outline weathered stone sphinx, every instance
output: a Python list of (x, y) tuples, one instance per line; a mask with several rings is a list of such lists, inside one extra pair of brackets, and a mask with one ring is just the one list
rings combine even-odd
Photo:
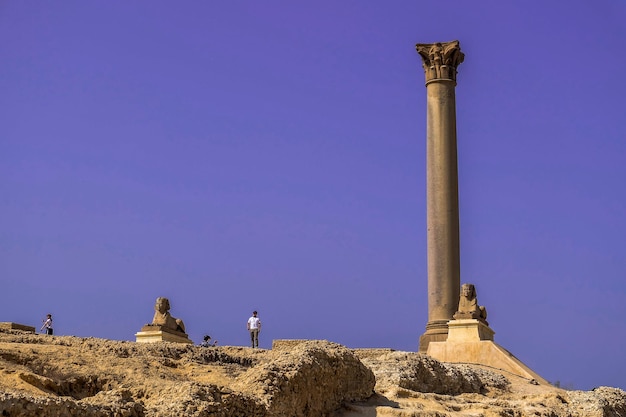
[(142, 327), (141, 331), (136, 334), (136, 342), (151, 342), (164, 341), (184, 343), (193, 343), (185, 332), (185, 327), (182, 320), (172, 317), (169, 311), (171, 307), (168, 298), (162, 297), (157, 297), (155, 305), (155, 313), (153, 317), (152, 323), (146, 325)]
[(164, 297), (158, 297), (155, 304), (155, 313), (151, 325), (162, 326), (169, 329), (179, 331), (185, 334), (185, 327), (183, 321), (175, 318), (169, 313), (170, 307), (169, 299)]
[(478, 305), (475, 286), (467, 283), (462, 285), (461, 290), (459, 304), (457, 312), (452, 317), (457, 320), (464, 319), (479, 319), (487, 324), (486, 320), (487, 316), (486, 307)]
[(549, 385), (548, 382), (529, 368), (507, 350), (494, 342), (494, 332), (489, 326), (486, 320), (487, 314), (485, 307), (478, 305), (474, 284), (463, 284), (461, 288), (458, 309), (452, 320), (448, 321), (448, 335), (446, 341), (431, 342), (428, 347), (427, 354), (441, 362), (479, 364), (502, 370), (525, 379), (535, 384)]

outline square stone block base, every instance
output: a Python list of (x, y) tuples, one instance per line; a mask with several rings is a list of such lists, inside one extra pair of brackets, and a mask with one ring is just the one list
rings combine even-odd
[(193, 344), (193, 341), (189, 339), (187, 333), (176, 332), (163, 328), (160, 326), (144, 326), (141, 331), (135, 334), (137, 343), (148, 343), (164, 341), (168, 342), (183, 343)]
[(448, 334), (447, 341), (456, 342), (474, 341), (489, 340), (493, 341), (495, 332), (485, 323), (476, 319), (463, 319), (459, 320), (452, 320), (448, 322)]
[(17, 330), (31, 333), (35, 333), (36, 330), (35, 327), (30, 326), (11, 322), (0, 322), (0, 329), (9, 330)]
[(549, 385), (549, 382), (544, 379), (523, 363), (506, 349), (492, 341), (494, 333), (487, 325), (477, 320), (472, 319), (468, 320), (450, 320), (449, 325), (449, 336), (445, 342), (429, 342), (427, 354), (440, 362), (457, 363), (465, 363), (481, 365), (496, 369), (528, 380), (533, 380), (539, 384)]

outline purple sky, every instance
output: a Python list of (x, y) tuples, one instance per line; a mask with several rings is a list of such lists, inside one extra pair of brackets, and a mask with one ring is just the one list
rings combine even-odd
[(496, 340), (546, 379), (585, 390), (604, 384), (626, 389), (626, 142), (625, 137), (626, 7), (622, 1), (523, 2), (517, 5), (502, 2), (332, 1), (301, 2), (97, 1), (30, 2), (0, 1), (0, 318), (38, 327), (47, 312), (53, 313), (57, 334), (128, 340), (152, 317), (155, 297), (170, 297), (173, 316), (182, 318), (196, 344), (206, 332), (225, 345), (248, 345), (245, 322), (255, 308), (264, 324), (260, 347), (270, 348), (273, 338), (327, 339), (351, 347), (386, 347), (414, 351), (427, 322), (425, 159), (426, 93), (422, 65), (413, 45), (458, 39), (467, 58), (459, 68), (457, 96), (462, 281), (476, 284), (480, 304), (486, 305)]

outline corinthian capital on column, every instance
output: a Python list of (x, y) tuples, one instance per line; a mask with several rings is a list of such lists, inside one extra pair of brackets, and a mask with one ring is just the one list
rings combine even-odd
[(462, 63), (464, 59), (464, 55), (460, 49), (459, 41), (450, 41), (452, 42), (425, 44), (416, 44), (416, 49), (422, 59), (423, 68), (425, 72), (426, 84), (432, 81), (439, 80), (450, 80), (456, 83), (457, 66)]

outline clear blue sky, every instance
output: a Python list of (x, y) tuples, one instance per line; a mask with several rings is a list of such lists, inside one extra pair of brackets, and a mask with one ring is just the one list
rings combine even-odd
[(182, 318), (196, 344), (206, 332), (225, 345), (248, 345), (245, 322), (255, 308), (264, 324), (260, 345), (269, 349), (273, 338), (327, 339), (351, 347), (387, 347), (414, 351), (427, 322), (425, 147), (426, 89), (416, 44), (458, 39), (467, 58), (459, 68), (457, 96), (462, 281), (476, 284), (480, 304), (486, 305), (496, 340), (545, 378), (585, 390), (604, 384), (626, 389), (626, 142), (625, 138), (626, 8), (623, 1), (514, 2), (320, 1), (313, 2), (101, 1), (31, 2), (0, 0), (0, 320), (39, 326), (46, 312), (54, 315), (57, 334), (128, 340), (152, 317), (155, 297), (170, 297), (173, 316)]

